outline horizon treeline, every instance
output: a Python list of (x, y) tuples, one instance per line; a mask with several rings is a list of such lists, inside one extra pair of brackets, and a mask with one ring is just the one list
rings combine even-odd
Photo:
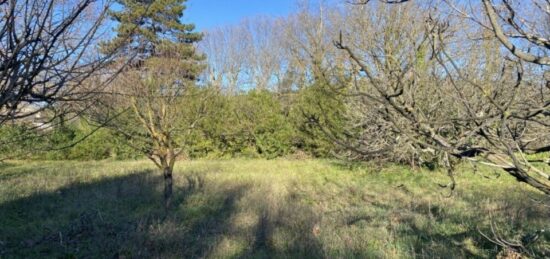
[[(178, 141), (186, 158), (275, 157), (337, 157), (352, 160), (378, 160), (431, 166), (441, 164), (451, 169), (461, 158), (477, 162), (476, 156), (486, 152), (485, 159), (501, 168), (518, 152), (540, 154), (548, 140), (548, 89), (544, 65), (515, 59), (490, 28), (490, 16), (485, 16), (483, 3), (471, 2), (463, 3), (448, 1), (436, 7), (420, 1), (412, 1), (403, 4), (391, 5), (375, 2), (359, 5), (302, 5), (298, 11), (285, 17), (255, 17), (204, 32), (201, 40), (194, 43), (200, 53), (204, 54), (204, 68), (197, 78), (197, 92), (176, 104), (182, 117), (198, 119), (182, 123), (192, 126), (180, 131)], [(102, 128), (93, 117), (84, 115), (77, 118), (61, 118), (44, 134), (39, 130), (30, 137), (24, 125), (13, 125), (0, 128), (0, 138), (15, 140), (0, 148), (1, 156), (10, 157), (16, 154), (28, 154), (37, 159), (126, 159), (144, 157), (132, 147), (132, 139), (108, 127)], [(534, 32), (549, 32), (548, 23), (532, 23)], [(533, 10), (511, 6), (515, 16), (524, 16)], [(529, 51), (542, 55), (548, 54), (548, 48), (534, 47)], [(529, 43), (513, 41), (520, 47), (528, 47)], [(24, 139), (23, 144), (14, 144), (18, 138)], [(504, 30), (516, 30), (513, 23)], [(516, 164), (514, 168), (532, 166)]]

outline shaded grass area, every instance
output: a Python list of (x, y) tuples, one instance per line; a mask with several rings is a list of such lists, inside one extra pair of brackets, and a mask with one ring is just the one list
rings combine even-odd
[[(93, 258), (393, 258), (492, 258), (501, 249), (480, 235), (479, 230), (491, 236), (490, 223), (495, 223), (499, 235), (510, 240), (518, 240), (525, 234), (550, 227), (550, 199), (505, 175), (498, 176), (487, 168), (474, 173), (465, 166), (458, 175), (458, 187), (452, 196), (437, 185), (449, 181), (442, 172), (413, 171), (397, 166), (346, 165), (330, 161), (312, 160), (300, 161), (278, 160), (181, 161), (175, 173), (175, 196), (173, 209), (166, 215), (162, 205), (162, 178), (147, 161), (126, 162), (14, 162), (0, 166), (0, 258), (30, 257)], [(528, 249), (534, 257), (550, 257), (550, 236), (546, 235)]]

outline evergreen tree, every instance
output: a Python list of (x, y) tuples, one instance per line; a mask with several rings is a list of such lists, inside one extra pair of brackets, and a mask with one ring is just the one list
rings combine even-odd
[(195, 54), (193, 43), (199, 42), (202, 38), (202, 34), (194, 31), (196, 27), (192, 24), (182, 24), (181, 19), (186, 8), (185, 4), (186, 0), (116, 0), (121, 7), (121, 11), (110, 11), (111, 18), (118, 23), (116, 30), (117, 35), (110, 41), (104, 43), (102, 47), (105, 52), (121, 49), (127, 56), (138, 55), (138, 60), (143, 60), (153, 56), (159, 55), (158, 47), (162, 45), (178, 45), (182, 52), (187, 54), (188, 59), (202, 60), (203, 57)]

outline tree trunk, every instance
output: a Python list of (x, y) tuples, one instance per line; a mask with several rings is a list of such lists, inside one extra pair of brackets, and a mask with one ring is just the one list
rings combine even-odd
[(173, 179), (172, 174), (173, 170), (173, 166), (166, 166), (163, 168), (164, 184), (164, 196), (165, 208), (167, 209), (170, 207), (171, 203), (172, 196), (173, 190)]

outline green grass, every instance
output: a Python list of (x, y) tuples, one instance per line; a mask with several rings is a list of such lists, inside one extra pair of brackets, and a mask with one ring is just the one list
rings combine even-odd
[[(550, 203), (547, 197), (503, 174), (497, 177), (488, 168), (476, 173), (465, 166), (457, 176), (458, 186), (451, 198), (448, 191), (437, 186), (449, 180), (443, 173), (422, 170), (412, 171), (400, 166), (348, 165), (330, 161), (312, 160), (299, 161), (283, 160), (228, 160), (224, 161), (181, 161), (175, 173), (175, 196), (173, 209), (166, 215), (162, 206), (162, 179), (150, 162), (14, 162), (0, 165), (0, 258), (36, 257), (75, 258), (365, 258), (492, 258), (501, 249), (481, 236), (479, 230), (491, 236), (490, 223), (494, 222), (501, 237), (517, 241), (521, 236), (539, 229), (550, 229)], [(546, 235), (529, 249), (535, 257), (550, 257), (550, 237)]]

